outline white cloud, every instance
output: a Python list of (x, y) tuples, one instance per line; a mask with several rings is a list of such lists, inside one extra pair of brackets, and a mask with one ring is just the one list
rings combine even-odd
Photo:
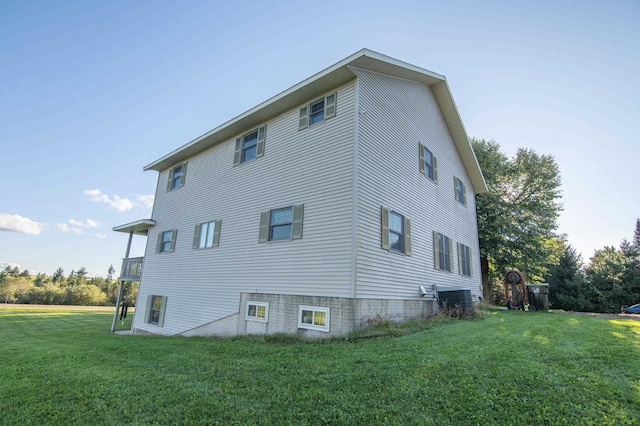
[(98, 189), (91, 190), (85, 190), (84, 193), (89, 196), (89, 199), (94, 202), (100, 202), (108, 204), (109, 207), (119, 212), (127, 211), (133, 208), (134, 204), (131, 200), (127, 198), (123, 198), (117, 195), (109, 196), (103, 193)]
[(146, 208), (151, 208), (153, 207), (154, 199), (154, 195), (137, 195), (138, 206), (139, 205), (141, 205)]
[(4, 269), (7, 267), (13, 268), (18, 267), (18, 269), (22, 270), (22, 269), (19, 264), (18, 264), (14, 262), (4, 261), (0, 260), (0, 269)]
[(99, 223), (88, 218), (85, 222), (74, 220), (76, 219), (72, 219), (68, 222), (72, 225), (77, 226), (84, 228), (95, 228), (99, 227)]
[(38, 235), (47, 228), (46, 224), (37, 222), (27, 218), (17, 215), (13, 215), (2, 213), (0, 213), (0, 231), (5, 231), (21, 233), (33, 235)]
[(97, 237), (101, 239), (106, 239), (107, 237), (107, 235), (102, 233), (99, 233), (95, 235)]
[(56, 226), (58, 229), (65, 233), (83, 234), (84, 233), (82, 229), (76, 227), (70, 226), (64, 223), (57, 223)]

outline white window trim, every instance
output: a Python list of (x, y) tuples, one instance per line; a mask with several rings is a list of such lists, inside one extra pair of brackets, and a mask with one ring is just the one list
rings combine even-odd
[[(245, 315), (246, 320), (262, 322), (267, 323), (269, 314), (269, 303), (267, 302), (248, 301), (246, 306)], [(261, 318), (257, 316), (249, 316), (249, 309), (252, 305), (256, 306), (256, 314), (257, 312), (257, 306), (261, 306), (265, 307), (265, 318)]]
[[(167, 300), (167, 296), (155, 295), (147, 295), (147, 304), (145, 312), (144, 322), (152, 326), (159, 327), (164, 327), (164, 320)], [(154, 297), (159, 297), (161, 300), (161, 305), (159, 309), (159, 317), (157, 323), (151, 321), (152, 302)]]
[[(299, 306), (298, 324), (298, 328), (314, 330), (326, 332), (330, 332), (330, 308), (326, 307), (304, 306)], [(302, 315), (303, 311), (313, 311), (313, 318), (315, 318), (315, 312), (325, 312), (325, 326), (318, 326), (318, 325), (302, 323)]]

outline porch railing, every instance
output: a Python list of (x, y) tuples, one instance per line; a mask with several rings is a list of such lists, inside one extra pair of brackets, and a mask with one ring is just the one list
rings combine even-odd
[(144, 258), (145, 257), (139, 257), (135, 258), (131, 258), (123, 259), (122, 267), (120, 277), (120, 281), (139, 281), (141, 276)]

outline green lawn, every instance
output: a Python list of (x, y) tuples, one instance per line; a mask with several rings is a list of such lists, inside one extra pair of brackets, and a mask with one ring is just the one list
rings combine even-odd
[(423, 331), (403, 336), (318, 343), (287, 342), (283, 339), (242, 338), (226, 340), (198, 338), (167, 338), (151, 336), (120, 336), (110, 334), (111, 312), (25, 311), (0, 309), (0, 424), (278, 424), (369, 424), (463, 425), (520, 424), (640, 424), (640, 321), (591, 318), (554, 313), (491, 312), (479, 320), (439, 322)]

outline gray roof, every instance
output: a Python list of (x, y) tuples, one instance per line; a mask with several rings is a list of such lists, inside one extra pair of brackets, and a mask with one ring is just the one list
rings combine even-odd
[(195, 139), (146, 166), (144, 170), (162, 171), (199, 153), (217, 144), (235, 137), (250, 128), (255, 127), (284, 112), (298, 107), (306, 102), (354, 79), (355, 76), (349, 67), (355, 67), (426, 84), (431, 87), (470, 179), (475, 193), (485, 193), (488, 189), (446, 80), (444, 76), (395, 59), (367, 49), (363, 49), (284, 91)]

